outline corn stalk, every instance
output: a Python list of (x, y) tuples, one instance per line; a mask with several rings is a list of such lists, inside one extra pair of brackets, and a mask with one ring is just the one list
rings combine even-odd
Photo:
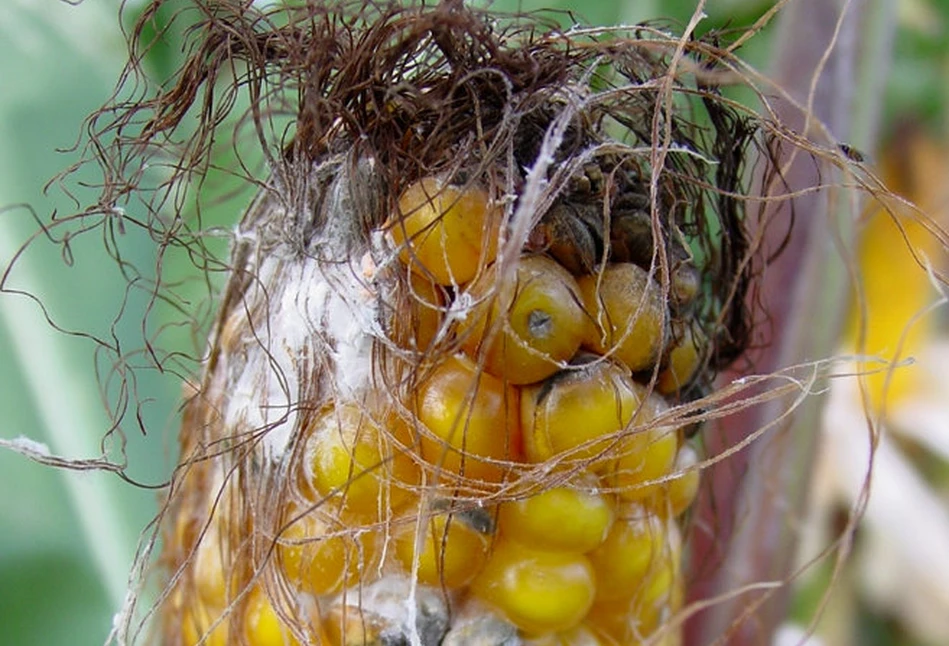
[[(691, 590), (694, 599), (720, 599), (690, 621), (687, 643), (767, 644), (786, 616), (799, 534), (818, 442), (823, 395), (805, 399), (793, 415), (776, 424), (764, 441), (755, 442), (745, 451), (713, 467), (698, 516), (716, 528), (713, 536), (696, 532), (692, 560), (713, 573), (697, 581)], [(764, 195), (791, 195), (769, 207), (760, 240), (765, 250), (784, 249), (762, 278), (761, 299), (771, 321), (771, 342), (752, 359), (754, 372), (763, 374), (835, 354), (846, 310), (855, 293), (849, 272), (860, 205), (832, 180), (838, 171), (797, 150), (785, 149), (779, 163), (785, 167), (785, 185), (770, 187)], [(895, 24), (894, 3), (876, 0), (837, 2), (802, 0), (786, 3), (781, 13), (773, 80), (786, 94), (771, 105), (778, 119), (789, 127), (832, 147), (839, 142), (863, 150), (873, 145), (882, 103), (882, 86)], [(711, 439), (713, 453), (732, 446), (777, 419), (794, 403), (786, 398), (749, 409), (726, 421)], [(847, 554), (849, 535), (841, 538), (840, 560)]]

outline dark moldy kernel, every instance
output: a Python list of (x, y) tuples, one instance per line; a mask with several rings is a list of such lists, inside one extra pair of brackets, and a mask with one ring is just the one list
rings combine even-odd
[(485, 536), (492, 536), (496, 530), (496, 520), (494, 516), (494, 510), (478, 506), (469, 506), (462, 508), (456, 502), (449, 499), (440, 499), (431, 502), (431, 510), (435, 512), (448, 512), (453, 521), (462, 522), (468, 527)]

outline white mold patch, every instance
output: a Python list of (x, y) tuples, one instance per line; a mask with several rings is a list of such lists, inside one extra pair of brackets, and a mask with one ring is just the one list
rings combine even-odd
[(281, 458), (298, 427), (301, 408), (310, 410), (328, 398), (355, 399), (371, 382), (373, 337), (382, 336), (373, 292), (362, 276), (358, 262), (329, 263), (307, 256), (273, 253), (263, 257), (254, 271), (255, 279), (233, 313), (240, 318), (233, 337), (221, 340), (226, 372), (223, 417), (224, 428), (263, 432), (263, 450), (272, 460)]

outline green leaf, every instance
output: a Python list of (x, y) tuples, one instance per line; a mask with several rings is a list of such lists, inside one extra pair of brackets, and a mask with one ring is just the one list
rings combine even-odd
[[(103, 644), (126, 590), (129, 570), (140, 532), (157, 511), (158, 493), (133, 487), (111, 474), (70, 472), (36, 464), (12, 452), (0, 451), (0, 616), (4, 644), (38, 646)], [(95, 174), (79, 173), (71, 186), (75, 200), (54, 186), (44, 195), (46, 181), (79, 159), (79, 152), (57, 153), (75, 144), (85, 116), (108, 99), (127, 55), (119, 26), (117, 5), (51, 3), (12, 3), (0, 24), (0, 141), (0, 271), (6, 270), (14, 255), (38, 228), (31, 211), (16, 204), (31, 204), (38, 219), (48, 222), (53, 212), (62, 217), (95, 202), (96, 191), (79, 186), (82, 181), (95, 181)], [(110, 425), (97, 385), (95, 360), (106, 370), (117, 360), (89, 340), (56, 332), (36, 303), (20, 295), (4, 294), (0, 296), (0, 374), (6, 387), (0, 390), (0, 438), (9, 439), (24, 436), (46, 444), (52, 452), (68, 458), (96, 458), (101, 454), (100, 442)], [(126, 282), (104, 250), (102, 237), (94, 232), (75, 238), (68, 247), (72, 265), (64, 263), (64, 249), (40, 235), (19, 258), (7, 278), (6, 289), (27, 291), (39, 298), (58, 327), (88, 332), (118, 344), (120, 351), (141, 347), (141, 295), (133, 293), (126, 304)], [(179, 390), (177, 382), (143, 371), (135, 398), (155, 403), (141, 411), (146, 427), (155, 431), (143, 438), (134, 424), (125, 425), (131, 476), (153, 483), (168, 478), (170, 458), (161, 432), (169, 428)], [(154, 266), (154, 244), (145, 236), (131, 232), (122, 240), (129, 260), (142, 267)], [(53, 236), (79, 229), (71, 225), (53, 230)], [(128, 314), (115, 321), (124, 303)]]

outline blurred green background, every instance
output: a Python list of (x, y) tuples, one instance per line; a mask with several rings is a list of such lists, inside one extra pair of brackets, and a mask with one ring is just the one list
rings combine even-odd
[[(121, 355), (135, 382), (121, 429), (127, 440), (128, 476), (150, 486), (167, 480), (173, 464), (181, 375), (154, 370), (143, 355), (143, 315), (149, 305), (147, 290), (132, 289), (104, 250), (102, 233), (95, 232), (70, 240), (68, 264), (62, 249), (42, 236), (34, 238), (9, 275), (5, 287), (34, 294), (46, 309), (24, 295), (0, 295), (0, 438), (28, 437), (47, 445), (53, 453), (76, 459), (119, 455), (114, 444), (100, 444), (109, 422), (102, 396), (102, 383), (113, 405), (118, 394), (109, 370)], [(35, 464), (10, 451), (0, 449), (0, 644), (7, 646), (83, 646), (103, 643), (122, 600), (140, 534), (157, 511), (159, 493), (104, 473), (57, 470)], [(127, 57), (117, 1), (87, 0), (78, 6), (54, 0), (0, 0), (0, 209), (0, 268), (6, 269), (18, 250), (37, 233), (37, 222), (81, 210), (96, 200), (96, 189), (82, 186), (100, 180), (90, 166), (70, 178), (67, 190), (46, 182), (79, 159), (84, 149), (73, 149), (82, 131), (84, 117), (109, 99)], [(947, 44), (938, 28), (949, 18), (945, 3), (916, 0), (901, 2), (901, 20), (886, 107), (888, 115), (912, 113), (941, 128), (945, 103)], [(577, 20), (603, 25), (634, 22), (659, 16), (687, 23), (695, 0), (606, 2), (538, 2), (494, 2), (498, 9), (575, 8)], [(748, 25), (772, 4), (758, 0), (711, 0), (703, 27)], [(193, 356), (196, 342), (173, 307), (152, 308), (146, 334), (153, 334), (165, 323), (175, 326), (158, 336), (168, 352), (179, 349)], [(146, 273), (156, 264), (156, 243), (131, 226), (120, 242), (125, 259)], [(157, 79), (166, 78), (181, 59), (178, 28), (145, 61), (145, 70)], [(767, 66), (770, 27), (748, 44), (742, 54), (758, 66)], [(243, 202), (205, 215), (205, 223), (231, 224), (238, 218)], [(183, 254), (169, 272), (197, 273)], [(126, 4), (125, 27), (140, 10), (140, 1)], [(198, 282), (192, 293), (196, 307), (208, 305)], [(111, 350), (73, 332), (83, 332), (108, 341)], [(186, 362), (178, 368), (184, 373), (195, 366)]]

